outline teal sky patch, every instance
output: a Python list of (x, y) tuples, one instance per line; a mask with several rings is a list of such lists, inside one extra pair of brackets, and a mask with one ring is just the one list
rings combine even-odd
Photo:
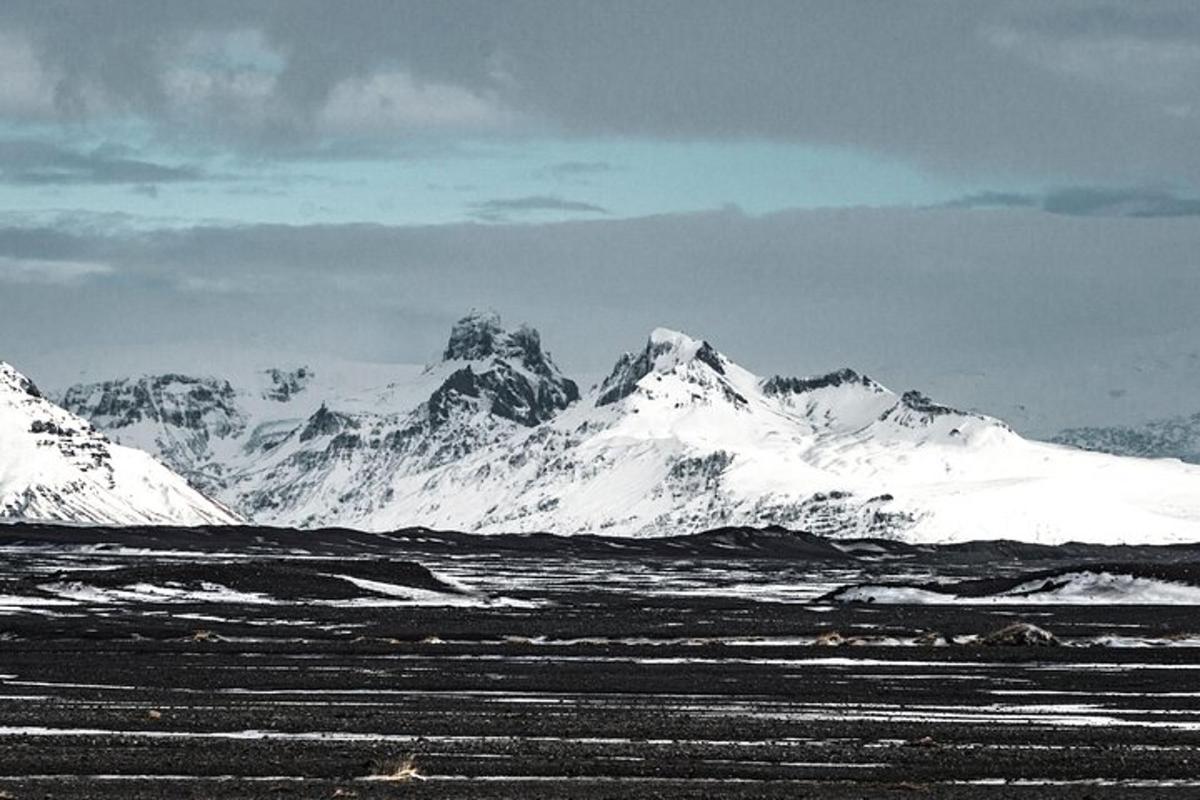
[(847, 149), (747, 140), (716, 142), (548, 138), (410, 142), (393, 154), (348, 158), (308, 155), (302, 159), (185, 153), (153, 143), (115, 149), (93, 134), (57, 138), (62, 152), (79, 157), (73, 161), (60, 155), (40, 172), (13, 174), (0, 186), (0, 212), (77, 211), (126, 214), (151, 226), (226, 223), (332, 224), (360, 222), (406, 225), (439, 224), (473, 220), (488, 223), (635, 217), (735, 206), (752, 215), (793, 208), (936, 205), (983, 187), (1006, 186), (994, 178), (971, 183), (939, 177), (904, 163)]

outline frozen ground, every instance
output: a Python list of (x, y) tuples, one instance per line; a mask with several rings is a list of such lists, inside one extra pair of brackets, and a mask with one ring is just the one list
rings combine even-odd
[[(990, 543), (938, 549), (739, 531), (653, 542), (523, 536), (480, 539), (415, 531), (386, 535), (265, 530), (109, 530), (0, 527), (0, 791), (12, 797), (124, 798), (355, 797), (561, 798), (1158, 797), (1200, 795), (1200, 618), (1187, 590), (1149, 597), (1169, 605), (1120, 602), (1147, 581), (1190, 588), (1200, 548), (1044, 548)], [(830, 594), (843, 586), (952, 586), (954, 597), (1006, 597), (1005, 602), (870, 603)], [(1016, 621), (1032, 622), (1059, 637), (1059, 646), (986, 646), (985, 636)], [(1094, 601), (1057, 605), (1051, 595), (1074, 600), (1090, 589)]]

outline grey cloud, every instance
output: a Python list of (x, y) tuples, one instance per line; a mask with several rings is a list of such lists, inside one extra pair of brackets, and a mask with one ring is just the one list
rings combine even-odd
[[(81, 292), (18, 286), (0, 319), (0, 339), (8, 349), (29, 351), (50, 341), (66, 349), (87, 341), (115, 347), (131, 339), (164, 344), (194, 337), (212, 347), (239, 340), (359, 357), (420, 361), (430, 356), (449, 322), (465, 308), (485, 305), (538, 323), (557, 355), (578, 372), (604, 372), (617, 352), (634, 347), (657, 324), (702, 334), (756, 371), (816, 372), (849, 364), (904, 388), (939, 370), (1034, 359), (1053, 367), (1045, 392), (1066, 391), (1091, 363), (1106, 363), (1112, 350), (1134, 339), (1186, 332), (1200, 338), (1194, 306), (1200, 287), (1194, 256), (1200, 221), (1193, 217), (1143, 219), (1056, 215), (1028, 209), (981, 210), (843, 209), (787, 212), (756, 218), (730, 211), (630, 219), (539, 224), (427, 226), (338, 225), (210, 227), (113, 234), (39, 228), (0, 228), (0, 257), (112, 264), (116, 271)], [(144, 319), (136, 329), (113, 321)]]
[(541, 170), (541, 174), (556, 181), (583, 184), (589, 183), (589, 177), (615, 171), (618, 167), (606, 161), (567, 161), (550, 165)]
[(1035, 195), (1023, 193), (985, 191), (983, 192), (973, 193), (946, 203), (943, 207), (963, 209), (1008, 207), (1010, 208), (1035, 207), (1039, 205), (1039, 200)]
[(113, 271), (109, 265), (92, 262), (19, 258), (0, 256), (0, 283), (30, 284), (73, 285), (82, 283), (92, 278), (109, 274)]
[(0, 181), (17, 184), (36, 185), (103, 184), (129, 184), (144, 185), (157, 183), (201, 180), (206, 177), (204, 171), (192, 166), (170, 166), (133, 157), (120, 148), (102, 147), (89, 150), (76, 150), (50, 143), (31, 140), (0, 140)]
[(493, 221), (504, 220), (515, 214), (525, 214), (533, 212), (569, 212), (593, 214), (610, 214), (607, 209), (591, 203), (569, 200), (553, 196), (536, 195), (516, 198), (492, 199), (469, 205), (471, 215), (478, 219)]
[(1049, 193), (1043, 201), (1043, 208), (1051, 213), (1104, 215), (1108, 214), (1138, 217), (1163, 217), (1200, 216), (1200, 198), (1183, 198), (1165, 191), (1114, 190), (1080, 187)]
[(1078, 216), (1117, 216), (1146, 218), (1200, 216), (1200, 198), (1180, 196), (1170, 191), (1154, 189), (1133, 189), (1086, 187), (1066, 187), (1039, 194), (1026, 193), (988, 192), (973, 193), (945, 204), (945, 208), (974, 209), (999, 208), (1038, 208), (1048, 213)]
[(198, 33), (256, 29), (281, 62), (266, 98), (245, 105), (256, 114), (204, 116), (217, 135), (244, 135), (230, 120), (256, 117), (252, 138), (280, 152), (313, 136), (314, 122), (339, 84), (399, 69), (425, 86), (456, 87), (476, 98), (493, 98), (529, 125), (581, 135), (643, 135), (673, 138), (759, 137), (861, 148), (913, 160), (947, 171), (1001, 168), (1091, 180), (1200, 180), (1200, 8), (1186, 0), (1150, 0), (1123, 7), (1071, 1), (1053, 4), (1016, 0), (863, 4), (766, 0), (747, 5), (708, 0), (621, 1), (599, 4), (582, 0), (456, 0), (440, 3), (371, 1), (334, 5), (314, 0), (200, 3), (165, 0), (86, 5), (62, 0), (12, 0), (0, 10), (0, 26), (32, 36), (57, 83), (62, 107), (83, 107), (95, 85), (111, 106), (135, 110), (168, 126), (174, 123), (164, 81), (181, 46)]
[(611, 163), (602, 161), (592, 162), (568, 161), (551, 165), (547, 169), (550, 173), (561, 175), (583, 175), (607, 172), (614, 170), (615, 166)]

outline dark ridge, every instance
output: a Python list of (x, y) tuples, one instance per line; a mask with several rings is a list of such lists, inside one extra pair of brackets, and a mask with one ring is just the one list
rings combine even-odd
[[(1200, 586), (1200, 564), (1195, 561), (1146, 563), (1135, 562), (1093, 561), (1003, 576), (963, 580), (955, 582), (912, 582), (860, 583), (842, 587), (822, 597), (822, 601), (837, 600), (847, 591), (858, 588), (912, 588), (965, 598), (981, 598), (1004, 593), (1024, 584), (1042, 581), (1041, 585), (1026, 593), (1032, 595), (1055, 590), (1067, 584), (1066, 575), (1074, 573), (1104, 573)], [(1067, 547), (1067, 553), (1081, 546), (1072, 545)], [(1067, 554), (1060, 551), (1055, 554), (1061, 556)], [(1150, 548), (1135, 548), (1140, 551)]]
[[(62, 399), (62, 407), (85, 418), (110, 417), (109, 428), (127, 427), (145, 419), (193, 429), (204, 427), (204, 416), (210, 409), (217, 409), (232, 418), (236, 416), (236, 393), (229, 381), (194, 377), (173, 372), (140, 379), (110, 381), (94, 384), (79, 384), (68, 389)], [(176, 400), (166, 400), (165, 390), (174, 386), (185, 387), (185, 391), (176, 396), (188, 404), (183, 408), (176, 407)], [(98, 390), (100, 398), (93, 403), (89, 403), (90, 396)]]
[(1140, 426), (1082, 427), (1065, 429), (1052, 438), (1053, 442), (1093, 451), (1119, 455), (1155, 458), (1177, 458), (1188, 463), (1200, 463), (1200, 413), (1152, 421)]
[(353, 419), (343, 414), (330, 411), (324, 402), (319, 409), (309, 418), (299, 437), (302, 442), (310, 440), (318, 436), (333, 435), (340, 433), (344, 429), (358, 427)]
[(616, 402), (631, 394), (636, 388), (637, 382), (649, 372), (649, 362), (644, 353), (637, 357), (630, 353), (625, 353), (619, 358), (610, 374), (601, 385), (600, 394), (596, 402), (597, 407), (608, 405)]
[(916, 412), (932, 416), (938, 416), (963, 413), (951, 407), (937, 403), (921, 392), (916, 390), (905, 391), (901, 398), (901, 404)]
[(846, 384), (858, 384), (864, 386), (876, 386), (873, 380), (850, 369), (846, 368), (823, 375), (809, 378), (788, 377), (775, 375), (763, 383), (763, 390), (766, 395), (799, 394), (824, 388), (840, 386)]
[(461, 590), (439, 580), (423, 565), (410, 561), (342, 559), (344, 560), (263, 561), (256, 563), (214, 561), (209, 563), (171, 563), (141, 564), (109, 570), (80, 570), (38, 575), (25, 579), (28, 584), (16, 588), (36, 595), (41, 593), (36, 586), (47, 583), (76, 583), (108, 589), (113, 589), (141, 583), (198, 591), (206, 584), (217, 584), (238, 592), (265, 594), (281, 600), (327, 599), (339, 600), (359, 597), (371, 592), (337, 576), (341, 575), (410, 588), (449, 594), (464, 594)]
[[(427, 553), (448, 554), (559, 555), (565, 557), (771, 559), (800, 562), (808, 559), (869, 564), (900, 560), (908, 564), (980, 568), (992, 574), (1035, 576), (1061, 573), (1064, 562), (1074, 569), (1092, 569), (1131, 564), (1142, 570), (1164, 566), (1176, 569), (1200, 568), (1200, 543), (1180, 545), (1111, 546), (1079, 544), (1052, 546), (1003, 541), (981, 541), (950, 545), (916, 545), (883, 538), (837, 539), (781, 527), (723, 527), (699, 533), (639, 539), (593, 535), (566, 536), (544, 533), (475, 534), (415, 527), (379, 533), (340, 528), (301, 530), (250, 525), (201, 527), (90, 527), (45, 523), (0, 523), (0, 545), (89, 546), (139, 547), (155, 550), (188, 550), (245, 555), (277, 553), (282, 549), (328, 558), (389, 556)], [(1030, 572), (1039, 565), (1056, 565), (1046, 573)], [(1179, 575), (1186, 580), (1186, 573), (1161, 572), (1153, 575)]]
[(695, 359), (705, 364), (721, 375), (725, 375), (725, 369), (721, 361), (719, 353), (705, 340), (695, 354)]

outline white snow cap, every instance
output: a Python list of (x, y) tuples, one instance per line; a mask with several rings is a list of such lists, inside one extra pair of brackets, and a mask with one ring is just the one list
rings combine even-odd
[(669, 372), (679, 365), (689, 363), (698, 359), (703, 362), (715, 367), (723, 358), (708, 342), (668, 328), (658, 327), (653, 330), (649, 337), (647, 349), (652, 359), (652, 370), (661, 373)]

